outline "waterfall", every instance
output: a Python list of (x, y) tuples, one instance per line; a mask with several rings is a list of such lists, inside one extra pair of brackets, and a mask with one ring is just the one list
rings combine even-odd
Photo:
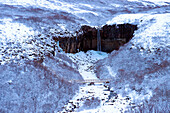
[(101, 51), (101, 42), (100, 31), (98, 27), (97, 32), (97, 51)]

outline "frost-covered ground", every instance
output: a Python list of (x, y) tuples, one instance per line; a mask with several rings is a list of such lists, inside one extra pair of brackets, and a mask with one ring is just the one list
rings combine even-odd
[(74, 54), (69, 54), (69, 53), (67, 54), (69, 58), (70, 57), (72, 60), (72, 61), (78, 65), (78, 70), (80, 74), (81, 74), (84, 79), (84, 80), (91, 79), (98, 79), (95, 74), (94, 71), (94, 65), (98, 60), (103, 59), (108, 56), (108, 54), (104, 52), (90, 50), (90, 51), (85, 52), (87, 53), (81, 52)]
[[(8, 112), (15, 110), (14, 112), (32, 112), (39, 111), (52, 112), (60, 110), (62, 105), (67, 104), (68, 100), (73, 98), (74, 93), (80, 91), (80, 92), (76, 94), (78, 98), (83, 96), (87, 97), (86, 93), (82, 93), (75, 83), (75, 85), (68, 82), (63, 82), (66, 78), (73, 79), (83, 79), (96, 78), (95, 74), (99, 77), (96, 79), (108, 79), (112, 78), (110, 85), (116, 93), (122, 97), (129, 96), (133, 102), (137, 105), (136, 112), (169, 112), (169, 105), (168, 101), (169, 93), (169, 77), (170, 73), (169, 69), (170, 61), (169, 53), (170, 41), (170, 1), (166, 0), (82, 0), (11, 0), (0, 0), (0, 67), (1, 94), (0, 103), (1, 105), (0, 112)], [(94, 72), (92, 64), (101, 59), (107, 56), (107, 54), (89, 51), (86, 54), (82, 52), (74, 55), (68, 55), (77, 60), (73, 62), (67, 57), (65, 53), (57, 54), (59, 50), (62, 51), (58, 46), (58, 44), (52, 40), (53, 37), (61, 35), (70, 36), (75, 30), (79, 29), (81, 25), (86, 24), (93, 26), (101, 26), (107, 23), (108, 24), (113, 24), (128, 23), (137, 24), (139, 29), (136, 31), (132, 40), (118, 51), (114, 51), (106, 58), (98, 62), (95, 68), (95, 73)], [(84, 112), (95, 112), (98, 110), (101, 112), (108, 112), (109, 106), (100, 106), (101, 103), (93, 105), (90, 111), (87, 106), (90, 100), (86, 100), (84, 105), (79, 112)], [(98, 92), (94, 91), (93, 94), (98, 95), (94, 98), (95, 102), (99, 102), (98, 98), (103, 98), (102, 93), (105, 91), (101, 90)], [(83, 86), (87, 92), (89, 89), (98, 90), (99, 87), (91, 86)], [(34, 62), (40, 62), (39, 66)], [(58, 79), (53, 80), (57, 75)], [(46, 56), (50, 54), (50, 59)], [(91, 57), (91, 60), (85, 59)], [(60, 89), (56, 88), (61, 85)], [(64, 93), (65, 97), (61, 98)], [(54, 46), (57, 48), (55, 52)], [(51, 79), (46, 75), (50, 75)], [(129, 112), (133, 112), (129, 108)], [(60, 81), (61, 77), (63, 81)], [(75, 63), (79, 65), (78, 67)], [(67, 87), (69, 83), (69, 88)]]
[[(132, 100), (127, 97), (123, 97), (112, 90), (112, 88), (108, 87), (108, 84), (103, 82), (99, 83), (94, 83), (88, 82), (90, 83), (85, 83), (85, 85), (81, 85), (78, 92), (76, 94), (65, 106), (63, 111), (61, 112), (68, 112), (87, 113), (104, 113), (102, 112), (110, 113), (117, 112), (115, 113), (124, 112), (128, 107), (132, 107)], [(84, 79), (85, 80), (95, 79), (98, 80), (94, 72), (94, 67), (97, 61), (105, 58), (108, 57), (108, 54), (104, 52), (90, 50), (85, 53), (83, 52), (81, 52), (74, 54), (67, 53), (67, 56), (71, 58), (73, 62), (77, 64), (78, 65), (78, 69), (80, 73)]]
[(28, 60), (21, 64), (15, 63), (9, 63), (5, 65), (0, 65), (0, 99), (0, 112), (3, 113), (17, 113), (21, 112), (26, 113), (35, 112), (33, 113), (42, 112), (57, 112), (62, 110), (62, 108), (67, 102), (69, 100), (75, 95), (75, 93), (79, 88), (78, 84), (75, 83), (73, 84), (69, 82), (68, 83), (68, 79), (76, 78), (77, 79), (82, 80), (82, 78), (78, 72), (72, 66), (72, 62), (68, 62), (66, 56), (57, 55), (56, 58), (51, 57), (47, 55), (43, 61), (34, 61)]
[(101, 83), (97, 83), (93, 84), (87, 83), (87, 84), (80, 87), (79, 92), (77, 92), (77, 94), (64, 106), (64, 110), (61, 112), (68, 112), (85, 113), (115, 113), (113, 112), (119, 113), (123, 112), (127, 109), (133, 107), (131, 106), (135, 106), (132, 102), (132, 100), (127, 96), (128, 97), (123, 97), (120, 95), (116, 93), (107, 86), (107, 84)]
[(0, 3), (1, 3), (0, 8), (4, 11), (0, 12), (1, 18), (11, 18), (15, 21), (20, 22), (37, 29), (38, 30), (43, 28), (40, 27), (54, 27), (58, 29), (63, 28), (63, 26), (69, 29), (70, 30), (77, 29), (77, 27), (81, 24), (87, 24), (95, 26), (100, 26), (104, 24), (115, 16), (122, 14), (130, 14), (128, 13), (135, 14), (141, 12), (150, 12), (152, 10), (157, 13), (158, 11), (155, 10), (159, 10), (159, 13), (164, 13), (170, 7), (168, 7), (170, 3), (168, 0), (118, 0), (108, 0), (110, 1), (104, 0), (81, 0), (81, 2), (78, 0), (29, 0), (25, 1), (19, 0), (1, 0)]
[[(169, 112), (169, 104), (168, 100), (169, 96), (168, 91), (170, 90), (168, 81), (170, 80), (170, 53), (170, 13), (159, 14), (155, 14), (141, 13), (138, 14), (123, 14), (118, 16), (107, 22), (108, 24), (119, 23), (132, 23), (138, 25), (138, 29), (139, 30), (135, 31), (133, 39), (123, 47), (121, 47), (119, 51), (114, 51), (105, 59), (101, 61), (97, 64), (96, 69), (97, 76), (101, 79), (113, 78), (114, 79), (110, 85), (114, 87), (116, 91), (125, 96), (128, 95), (134, 99), (134, 102), (139, 104), (144, 101), (144, 104), (137, 107), (136, 112), (142, 111), (145, 112)], [(128, 111), (131, 112), (133, 111)]]

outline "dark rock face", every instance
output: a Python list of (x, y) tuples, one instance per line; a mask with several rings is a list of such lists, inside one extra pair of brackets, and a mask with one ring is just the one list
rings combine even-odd
[(102, 30), (101, 31), (101, 39), (102, 51), (106, 52), (110, 52), (114, 50), (118, 50), (120, 46), (122, 46), (126, 43), (130, 41), (130, 39), (132, 39), (134, 31), (137, 30), (137, 26), (135, 25), (125, 24), (122, 24), (118, 25), (107, 25), (103, 26)]
[[(108, 52), (110, 52), (114, 50), (118, 50), (120, 46), (122, 46), (130, 40), (133, 36), (134, 31), (137, 30), (137, 25), (125, 24), (120, 24), (118, 25), (106, 25), (102, 27), (99, 31), (100, 31), (101, 45), (101, 51)], [(71, 37), (63, 37), (55, 38), (56, 41), (60, 41), (59, 42), (60, 47), (66, 52), (69, 53), (75, 53), (81, 51), (85, 51), (85, 52), (89, 50), (97, 50), (97, 33), (98, 29), (96, 29), (96, 28), (84, 25), (85, 26), (82, 26), (79, 32), (81, 32), (82, 33), (78, 35)]]

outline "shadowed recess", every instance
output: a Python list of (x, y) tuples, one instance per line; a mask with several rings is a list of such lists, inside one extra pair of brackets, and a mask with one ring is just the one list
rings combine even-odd
[[(122, 46), (131, 40), (133, 36), (134, 31), (137, 30), (137, 25), (127, 24), (119, 24), (117, 25), (106, 25), (99, 29), (100, 28), (91, 27), (86, 25), (82, 26), (80, 30), (76, 33), (78, 34), (76, 36), (68, 37), (54, 37), (53, 39), (57, 41), (59, 41), (59, 46), (67, 53), (76, 53), (80, 51), (84, 51), (86, 52), (89, 50), (96, 50), (106, 52), (112, 52), (113, 50), (117, 50)], [(79, 32), (81, 32), (81, 33), (77, 33)]]

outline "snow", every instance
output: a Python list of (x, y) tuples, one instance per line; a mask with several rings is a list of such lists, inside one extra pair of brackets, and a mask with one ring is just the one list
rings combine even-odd
[(94, 8), (94, 6), (87, 4), (80, 3), (79, 5), (85, 6), (89, 8)]
[[(117, 98), (115, 102), (107, 102), (110, 94), (110, 93), (109, 89), (107, 92), (107, 87), (104, 86), (104, 83), (95, 83), (95, 85), (89, 85), (89, 83), (85, 84), (87, 85), (82, 86), (81, 85), (78, 93), (77, 91), (77, 93), (70, 102), (78, 106), (75, 111), (75, 113), (93, 113), (91, 112), (99, 113), (108, 112), (106, 113), (111, 113), (115, 112), (120, 113), (125, 110), (126, 110), (126, 108), (129, 104), (129, 102), (125, 101), (124, 102), (125, 98), (120, 95), (118, 95), (118, 100)], [(78, 65), (78, 69), (84, 80), (93, 79), (98, 79), (95, 74), (94, 71), (94, 69), (92, 68), (95, 63), (96, 62), (101, 59), (107, 58), (108, 54), (103, 52), (91, 50), (85, 53), (81, 51), (81, 52), (74, 54), (67, 53), (67, 56), (71, 58), (73, 62), (77, 63)], [(91, 99), (93, 96), (93, 98), (97, 98), (100, 100), (104, 99), (101, 101), (99, 106), (97, 108), (93, 109), (89, 109), (81, 110), (83, 105), (86, 100), (87, 99)], [(65, 107), (66, 111), (67, 110), (71, 109), (72, 104), (68, 103)], [(109, 72), (114, 76), (115, 76), (109, 66), (108, 68)], [(76, 100), (81, 100), (82, 98), (82, 101), (78, 101)], [(77, 104), (78, 102), (78, 105)]]
[(122, 5), (118, 4), (111, 3), (112, 6), (117, 7), (122, 7), (120, 6)]
[[(167, 1), (168, 2), (170, 3), (170, 1), (168, 0), (127, 0), (132, 2), (136, 1), (134, 2), (140, 2), (147, 6), (148, 4), (149, 6), (152, 2), (155, 6), (158, 5), (168, 5)], [(151, 2), (151, 3), (150, 4), (150, 2)]]
[[(79, 113), (114, 113), (112, 112), (120, 113), (124, 112), (127, 108), (128, 107), (130, 107), (131, 100), (127, 100), (126, 97), (122, 97), (121, 95), (116, 95), (110, 98), (109, 96), (111, 92), (108, 89), (108, 87), (105, 87), (104, 83), (96, 83), (93, 85), (89, 85), (89, 83), (88, 83), (83, 86), (80, 87), (79, 92), (77, 92), (75, 96), (74, 96), (72, 100), (71, 99), (67, 105), (65, 105), (65, 109), (61, 112), (68, 112), (67, 110), (72, 110), (69, 112)], [(96, 98), (100, 100), (100, 104), (97, 106), (92, 106), (96, 108), (94, 108), (84, 109), (85, 105), (84, 105), (86, 100), (91, 100), (92, 98)], [(73, 105), (76, 105), (76, 109), (75, 107), (73, 111), (72, 109)], [(95, 103), (94, 101), (93, 103)]]
[(116, 77), (116, 73), (114, 73), (110, 66), (106, 66), (108, 70), (110, 75), (114, 77)]
[(34, 36), (36, 32), (36, 30), (35, 32), (32, 28), (28, 27), (21, 23), (16, 23), (12, 22), (12, 19), (8, 18), (4, 18), (6, 19), (0, 19), (0, 22), (1, 20), (2, 24), (0, 24), (1, 33), (0, 34), (0, 38), (1, 42), (7, 42), (5, 41), (11, 42), (20, 41), (21, 43), (26, 40), (33, 37), (28, 37), (30, 36)]
[[(156, 3), (156, 0), (152, 2), (151, 0), (149, 1), (142, 0), (137, 2), (145, 4), (147, 5), (143, 6), (142, 4), (136, 4), (136, 2), (133, 3), (133, 2), (114, 0), (106, 1), (107, 0), (91, 1), (81, 1), (81, 2), (77, 0), (73, 1), (63, 0), (29, 0), (25, 1), (21, 0), (1, 0), (0, 2), (1, 4), (12, 5), (15, 7), (24, 7), (29, 9), (31, 7), (34, 9), (51, 10), (56, 12), (64, 12), (68, 13), (70, 17), (74, 20), (76, 18), (77, 21), (74, 23), (80, 24), (89, 24), (94, 26), (97, 25), (103, 25), (107, 21), (118, 13), (119, 15), (119, 12), (125, 13), (130, 12), (137, 12), (142, 8), (146, 9), (151, 6), (153, 8), (159, 8), (156, 6), (160, 5), (160, 6), (164, 5), (168, 5), (169, 2), (165, 0), (164, 1), (158, 0)], [(54, 13), (48, 12), (46, 16), (45, 14), (40, 15), (36, 13), (33, 17), (41, 19), (44, 18), (45, 20), (48, 19), (48, 15), (54, 15)], [(20, 17), (20, 11), (18, 15), (12, 14), (14, 17), (15, 18), (20, 18), (24, 15), (22, 13)], [(58, 20), (54, 19), (50, 19), (51, 23), (54, 23)], [(63, 22), (61, 21), (56, 23), (62, 23), (67, 24), (67, 22)], [(27, 17), (28, 16), (29, 18), (29, 15), (25, 16)], [(31, 16), (33, 15), (32, 13)], [(71, 25), (66, 25), (69, 26)]]
[[(28, 62), (21, 65), (16, 64), (18, 63), (9, 63), (5, 65), (0, 65), (0, 94), (2, 98), (0, 100), (0, 106), (1, 112), (6, 112), (4, 113), (12, 112), (16, 113), (23, 112), (28, 112), (26, 113), (35, 112), (33, 113), (40, 112), (49, 112), (51, 113), (55, 111), (57, 112), (63, 108), (64, 104), (64, 103), (75, 95), (79, 88), (77, 84), (70, 84), (68, 81), (64, 81), (66, 80), (71, 79), (71, 77), (77, 78), (76, 77), (82, 78), (81, 77), (81, 75), (75, 71), (74, 70), (68, 71), (71, 67), (62, 67), (61, 61), (60, 64), (55, 63), (53, 62), (57, 62), (57, 59), (48, 57), (47, 56), (44, 62), (46, 65), (44, 66), (41, 64), (37, 62), (29, 61), (25, 61)], [(53, 73), (52, 69), (54, 69), (57, 74)], [(63, 76), (67, 78), (63, 81)], [(56, 75), (60, 73), (60, 77)], [(48, 105), (53, 106), (49, 108)], [(36, 106), (36, 110), (34, 109)], [(61, 74), (60, 71), (62, 71), (62, 72)], [(67, 72), (63, 73), (65, 71)]]
[[(68, 112), (70, 109), (71, 111), (69, 112), (81, 113), (94, 113), (92, 112), (99, 113), (111, 113), (115, 112), (117, 113), (121, 113), (127, 110), (128, 107), (130, 107), (132, 102), (136, 102), (134, 100), (145, 98), (150, 98), (149, 95), (145, 95), (145, 96), (140, 95), (135, 92), (133, 92), (126, 96), (122, 96), (121, 94), (118, 94), (116, 99), (113, 99), (116, 97), (112, 97), (110, 98), (108, 97), (112, 94), (111, 93), (110, 91), (114, 89), (113, 87), (109, 88), (111, 90), (108, 90), (108, 88), (107, 84), (103, 83), (94, 83), (94, 85), (91, 85), (91, 83), (87, 83), (84, 85), (80, 86), (79, 90), (74, 97), (70, 100), (68, 104), (65, 105), (65, 109), (61, 112)], [(81, 52), (75, 54), (67, 53), (67, 56), (71, 58), (73, 62), (77, 63), (78, 65), (78, 69), (84, 80), (94, 79), (98, 79), (95, 74), (94, 72), (93, 66), (97, 61), (108, 57), (108, 54), (103, 52), (91, 50), (90, 50), (85, 53), (81, 51)], [(96, 106), (94, 107), (96, 108), (92, 108), (86, 109), (85, 107), (84, 109), (86, 100), (91, 100), (92, 98), (96, 98), (100, 100), (100, 105)], [(110, 74), (114, 77), (116, 77), (116, 73), (114, 73), (110, 66), (107, 66), (109, 73)], [(130, 97), (131, 99), (128, 101), (127, 102), (126, 97)], [(77, 105), (75, 109), (73, 105)], [(127, 86), (127, 90), (129, 90), (128, 88)]]
[(8, 80), (7, 83), (11, 84), (13, 81), (12, 80)]
[[(139, 44), (145, 49), (150, 49), (151, 51), (156, 47), (167, 46), (167, 48), (170, 44), (166, 42), (170, 42), (170, 24), (169, 26), (170, 20), (170, 14), (168, 13), (164, 13), (166, 14), (125, 14), (119, 15), (115, 17), (111, 20), (106, 23), (109, 24), (121, 24), (126, 23), (137, 24), (139, 29), (136, 31), (135, 32), (134, 37), (132, 40), (135, 44)], [(155, 43), (158, 39), (157, 39), (159, 36), (159, 42)]]
[[(94, 1), (88, 0), (77, 1), (59, 0), (0, 0), (0, 4), (4, 12), (0, 13), (1, 17), (0, 22), (0, 65), (4, 65), (12, 59), (21, 59), (21, 56), (26, 56), (33, 60), (35, 56), (29, 56), (30, 53), (39, 54), (40, 51), (44, 53), (53, 49), (49, 48), (44, 44), (44, 46), (40, 40), (36, 39), (36, 43), (29, 44), (35, 37), (38, 33), (33, 27), (35, 28), (36, 19), (41, 20), (45, 19), (44, 23), (40, 21), (39, 27), (49, 30), (51, 33), (58, 32), (58, 29), (48, 29), (47, 26), (48, 22), (56, 23), (48, 26), (59, 26), (64, 33), (68, 26), (73, 26), (66, 19), (65, 21), (54, 19), (49, 20), (48, 15), (61, 15), (65, 13), (65, 16), (75, 20), (75, 26), (87, 24), (94, 26), (100, 26), (106, 23), (109, 24), (118, 24), (129, 23), (138, 25), (138, 29), (135, 33), (133, 38), (126, 46), (124, 52), (119, 51), (118, 58), (114, 58), (115, 51), (110, 55), (106, 53), (92, 50), (85, 53), (81, 51), (81, 52), (74, 54), (67, 54), (67, 56), (71, 58), (74, 63), (71, 63), (68, 59), (63, 61), (63, 57), (56, 57), (56, 61), (60, 62), (59, 64), (67, 66), (72, 68), (77, 69), (75, 63), (78, 64), (78, 72), (71, 73), (71, 78), (76, 80), (75, 74), (81, 74), (84, 80), (95, 79), (99, 80), (94, 72), (94, 65), (100, 61), (98, 60), (103, 60), (103, 65), (105, 65), (106, 70), (102, 67), (102, 72), (112, 76), (116, 81), (118, 76), (117, 70), (122, 68), (129, 71), (131, 69), (137, 71), (140, 67), (142, 72), (148, 69), (152, 70), (156, 66), (160, 66), (162, 64), (167, 65), (162, 61), (169, 61), (170, 59), (167, 55), (166, 51), (164, 52), (165, 56), (154, 56), (155, 48), (164, 48), (159, 50), (163, 52), (166, 47), (167, 51), (170, 46), (170, 16), (168, 8), (167, 8), (170, 3), (170, 0), (109, 0), (111, 1), (103, 0)], [(114, 105), (108, 105), (114, 103), (106, 102), (110, 92), (106, 90), (103, 83), (92, 85), (87, 84), (80, 86), (79, 91), (72, 99), (71, 101), (77, 102), (77, 99), (83, 98), (84, 100), (80, 102), (81, 109), (77, 109), (77, 112), (84, 113), (92, 112), (104, 113), (102, 112), (111, 113), (119, 113), (121, 109), (125, 110), (130, 102), (126, 102), (123, 106), (124, 99), (123, 95), (124, 91), (128, 92), (128, 96), (131, 97), (131, 102), (140, 102), (143, 100), (149, 100), (154, 94), (153, 90), (159, 85), (156, 84), (164, 84), (168, 77), (164, 77), (168, 72), (168, 68), (155, 74), (149, 74), (144, 77), (144, 82), (139, 85), (131, 82), (129, 79), (135, 79), (134, 75), (129, 77), (123, 82), (120, 82), (116, 87), (116, 83), (110, 89), (118, 90), (118, 87), (126, 87), (120, 91)], [(100, 99), (98, 100), (104, 99), (104, 101), (94, 108), (87, 109), (83, 108), (86, 98), (90, 99), (93, 97)], [(47, 60), (48, 62), (42, 65), (47, 66), (54, 70), (58, 64), (51, 66), (51, 64), (55, 62)], [(129, 88), (129, 87), (134, 85), (136, 89), (144, 88), (145, 91), (140, 94), (136, 91)], [(66, 67), (65, 71), (57, 70), (63, 75), (67, 74), (69, 76), (72, 71), (68, 71)], [(155, 57), (154, 66), (150, 65), (147, 61)], [(30, 26), (26, 26), (30, 18), (35, 17)], [(16, 81), (8, 77), (7, 83), (11, 84)], [(47, 39), (42, 40), (47, 44), (52, 43), (51, 39)], [(53, 92), (49, 91), (43, 95), (50, 96)], [(41, 10), (48, 14), (39, 13), (37, 9)], [(27, 72), (22, 71), (20, 75), (27, 75)], [(41, 38), (46, 37), (46, 34), (41, 33)], [(107, 57), (113, 55), (113, 60)], [(132, 53), (128, 50), (132, 46)], [(129, 67), (131, 60), (133, 65)], [(68, 36), (71, 34), (64, 34), (64, 36)], [(16, 21), (13, 20), (21, 20), (24, 22)], [(47, 22), (44, 26), (40, 26), (46, 22)], [(35, 9), (38, 13), (32, 11)], [(14, 52), (17, 55), (13, 57)], [(147, 53), (148, 49), (151, 53)], [(159, 76), (159, 78), (153, 77), (155, 76)], [(107, 96), (103, 94), (107, 92)], [(20, 52), (17, 50), (23, 50)], [(125, 55), (129, 52), (129, 55)], [(45, 101), (44, 99), (39, 101)], [(122, 81), (125, 79), (121, 78)], [(36, 85), (37, 81), (35, 81)], [(93, 93), (86, 93), (91, 92)]]
[[(129, 23), (137, 25), (138, 29), (135, 31), (134, 36), (124, 47), (121, 47), (119, 51), (113, 51), (106, 59), (99, 61), (96, 67), (100, 71), (97, 74), (100, 79), (106, 78), (112, 76), (114, 77), (113, 83), (110, 85), (114, 87), (114, 90), (123, 95), (127, 95), (132, 98), (132, 101), (139, 105), (146, 101), (151, 103), (155, 105), (153, 109), (159, 109), (156, 107), (160, 103), (167, 103), (166, 100), (162, 100), (162, 98), (167, 98), (166, 94), (160, 94), (157, 92), (165, 92), (169, 90), (166, 86), (167, 81), (169, 78), (169, 66), (164, 64), (169, 64), (170, 58), (169, 59), (170, 35), (170, 13), (160, 13), (151, 11), (146, 13), (128, 14), (121, 14), (117, 15), (106, 23), (110, 25), (115, 24), (120, 24)], [(109, 70), (102, 74), (103, 68)], [(159, 102), (155, 103), (155, 97), (157, 102), (159, 99)], [(162, 63), (165, 66), (161, 66)], [(162, 108), (167, 106), (163, 106)], [(162, 111), (161, 109), (158, 110)]]
[[(61, 2), (62, 1), (50, 0), (52, 1), (44, 0), (29, 0), (25, 1), (21, 0), (1, 0), (0, 3), (10, 5), (21, 5), (25, 7), (33, 6), (36, 7), (42, 7), (54, 10), (60, 10), (65, 11), (67, 12), (76, 14), (77, 13), (92, 13), (96, 15), (98, 14), (90, 11), (79, 9), (79, 5), (69, 3), (63, 1)], [(80, 4), (80, 5), (85, 6), (91, 8), (93, 7), (87, 4)]]
[(58, 26), (60, 26), (63, 31), (66, 30), (65, 25), (66, 24), (58, 24)]
[(70, 57), (71, 58), (73, 62), (77, 63), (79, 67), (79, 72), (85, 80), (88, 79), (97, 79), (97, 77), (95, 75), (93, 68), (94, 65), (98, 60), (106, 58), (108, 55), (107, 53), (99, 51), (89, 50), (91, 51), (87, 51), (86, 53), (81, 51), (81, 52), (74, 54), (67, 53), (68, 57)]
[[(0, 19), (1, 24), (0, 25), (0, 30), (1, 28), (0, 35), (0, 64), (5, 64), (5, 62), (9, 62), (9, 60), (16, 59), (14, 58), (20, 59), (18, 51), (22, 51), (20, 50), (24, 49), (23, 54), (25, 54), (24, 52), (28, 53), (27, 54), (31, 53), (32, 54), (33, 52), (34, 51), (29, 48), (34, 48), (36, 47), (32, 44), (26, 44), (27, 42), (28, 41), (33, 39), (36, 34), (38, 34), (38, 32), (30, 27), (28, 27), (21, 23), (17, 23), (12, 21), (12, 19), (8, 18), (3, 18), (5, 19)], [(7, 56), (4, 56), (5, 51), (7, 52), (6, 55)], [(28, 49), (26, 52), (25, 49)], [(29, 58), (32, 59), (32, 57)], [(14, 55), (15, 53), (15, 57)]]

